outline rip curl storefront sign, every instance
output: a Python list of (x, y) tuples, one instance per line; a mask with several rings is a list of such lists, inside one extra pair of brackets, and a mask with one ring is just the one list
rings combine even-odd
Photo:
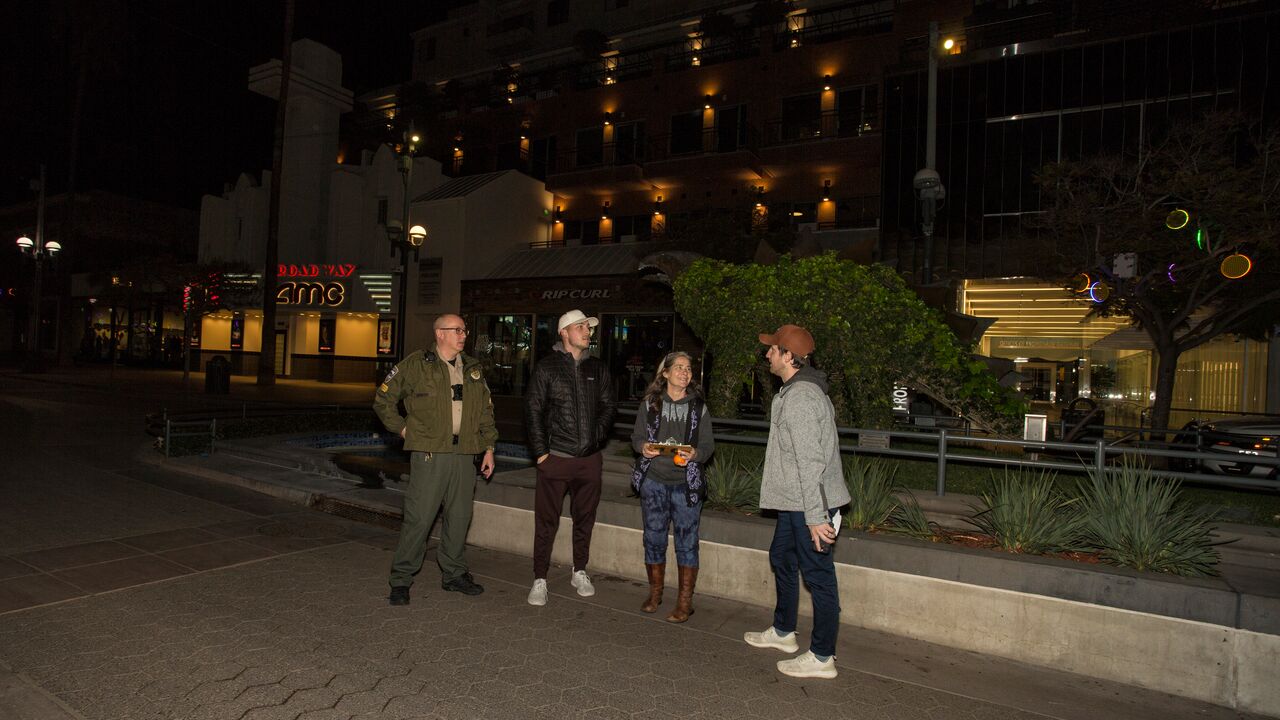
[[(353, 264), (317, 264), (289, 265), (281, 264), (278, 268), (278, 277), (283, 280), (277, 286), (276, 299), (278, 304), (336, 308), (341, 306), (346, 302), (348, 294), (346, 284), (341, 281), (353, 276), (357, 266)], [(288, 280), (284, 278), (299, 278)]]

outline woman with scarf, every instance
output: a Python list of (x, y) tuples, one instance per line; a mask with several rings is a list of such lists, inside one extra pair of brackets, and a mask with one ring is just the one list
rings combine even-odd
[(641, 609), (649, 614), (655, 612), (662, 600), (666, 564), (668, 527), (673, 526), (679, 585), (677, 605), (665, 619), (675, 623), (685, 622), (693, 612), (692, 597), (698, 572), (699, 522), (705, 488), (704, 466), (714, 451), (713, 427), (704, 402), (693, 380), (691, 357), (686, 353), (678, 351), (667, 354), (661, 363), (639, 406), (632, 436), (633, 446), (638, 455), (633, 472), (632, 487), (641, 499), (644, 522), (643, 545), (650, 592)]

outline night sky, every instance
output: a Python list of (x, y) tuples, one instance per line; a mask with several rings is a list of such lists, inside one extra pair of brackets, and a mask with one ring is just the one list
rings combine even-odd
[[(0, 174), (0, 205), (32, 199), (27, 183), (43, 161), (48, 167), (50, 193), (65, 192), (70, 174), (76, 98), (81, 95), (79, 153), (75, 183), (78, 190), (100, 189), (196, 209), (203, 193), (218, 193), (242, 171), (255, 172), (270, 166), (274, 103), (246, 90), (248, 69), (281, 54), (284, 0), (202, 0), (197, 2), (156, 0), (53, 0), (8, 4), (10, 58), (0, 64), (0, 91), (5, 109), (0, 118), (6, 161)], [(312, 38), (344, 54), (344, 83), (357, 94), (407, 80), (410, 73), (411, 33), (442, 14), (445, 3), (398, 0), (318, 3), (298, 0), (293, 38)], [(83, 77), (84, 93), (76, 91)]]

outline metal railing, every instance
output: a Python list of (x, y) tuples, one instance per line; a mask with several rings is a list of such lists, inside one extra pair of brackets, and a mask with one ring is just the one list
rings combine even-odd
[[(1280, 459), (1260, 456), (1238, 456), (1231, 453), (1173, 449), (1169, 447), (1127, 446), (1108, 443), (1105, 439), (1083, 442), (1033, 441), (976, 436), (965, 430), (958, 432), (944, 428), (935, 428), (928, 431), (878, 430), (861, 428), (837, 427), (837, 434), (843, 440), (856, 437), (857, 444), (841, 443), (840, 452), (851, 456), (866, 455), (933, 462), (937, 464), (935, 490), (938, 496), (945, 496), (949, 464), (954, 463), (1018, 469), (1037, 469), (1073, 472), (1116, 472), (1126, 458), (1161, 459), (1188, 461), (1192, 467), (1200, 467), (1204, 461), (1228, 464), (1243, 463), (1273, 468), (1272, 477), (1258, 477), (1247, 475), (1227, 475), (1164, 469), (1156, 470), (1160, 476), (1209, 485), (1280, 490)], [(764, 421), (715, 418), (716, 442), (764, 446), (767, 442), (767, 436), (725, 433), (720, 430), (768, 431), (770, 424)], [(957, 446), (1004, 448), (1016, 449), (1031, 457), (1025, 459), (1000, 455), (981, 455), (957, 452)], [(914, 444), (927, 444), (932, 446), (929, 450), (892, 447), (894, 440)], [(634, 416), (635, 409), (619, 409), (620, 414)], [(616, 427), (630, 431), (632, 424), (618, 423)], [(1040, 455), (1061, 456), (1059, 460), (1040, 459)]]
[(216, 417), (205, 420), (194, 420), (176, 421), (168, 417), (164, 420), (163, 431), (163, 448), (166, 457), (170, 457), (173, 438), (194, 437), (208, 437), (209, 453), (212, 454), (215, 450), (217, 426)]
[(170, 413), (166, 409), (158, 413), (148, 414), (144, 420), (144, 432), (162, 442), (166, 457), (170, 457), (172, 439), (186, 437), (207, 437), (209, 441), (209, 453), (215, 452), (219, 419), (225, 425), (228, 420), (315, 415), (320, 414), (373, 413), (368, 405), (276, 405), (241, 403), (239, 407), (233, 406), (194, 412)]
[(632, 166), (678, 159), (694, 159), (714, 155), (726, 155), (739, 152), (754, 153), (761, 145), (760, 130), (748, 123), (734, 134), (722, 133), (717, 126), (703, 128), (696, 132), (673, 137), (670, 133), (645, 133), (633, 140), (625, 142), (613, 141), (579, 147), (575, 144), (560, 149), (546, 164), (547, 175)]

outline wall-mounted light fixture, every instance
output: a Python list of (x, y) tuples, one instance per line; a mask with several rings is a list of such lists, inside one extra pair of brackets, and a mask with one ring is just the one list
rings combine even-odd
[(614, 112), (604, 112), (604, 120), (603, 122), (604, 126), (608, 126), (612, 125), (614, 117)]
[(601, 207), (601, 219), (606, 220), (610, 218), (611, 202), (609, 201), (604, 201)]
[(710, 94), (705, 94), (704, 97), (704, 109), (712, 109), (712, 102), (713, 96)]
[(764, 207), (765, 195), (765, 190), (764, 186), (758, 186), (756, 192), (755, 208), (760, 208)]
[(832, 89), (831, 82), (831, 76), (832, 75), (828, 74), (824, 76), (824, 80), (823, 91), (829, 91)]
[(654, 203), (654, 209), (653, 211), (654, 215), (662, 215), (663, 200), (663, 196), (658, 195)]
[(826, 202), (830, 201), (831, 197), (831, 180), (825, 180), (823, 185), (822, 192), (822, 201)]
[(553, 220), (554, 224), (558, 224), (562, 223), (563, 219), (562, 206), (557, 205), (554, 209), (553, 214)]

